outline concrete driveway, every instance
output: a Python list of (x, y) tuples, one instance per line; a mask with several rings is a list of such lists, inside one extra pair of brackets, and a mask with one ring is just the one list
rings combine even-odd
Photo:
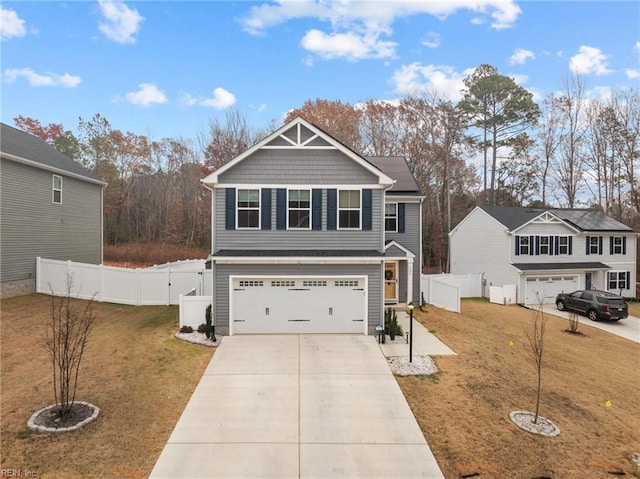
[[(640, 344), (640, 318), (630, 316), (624, 319), (617, 321), (591, 321), (585, 316), (579, 314), (579, 321), (581, 325), (597, 328), (619, 336)], [(568, 319), (570, 313), (566, 311), (559, 311), (554, 304), (547, 304), (543, 306), (543, 310), (547, 313)]]
[(361, 335), (264, 335), (224, 337), (152, 471), (151, 478), (420, 478), (437, 479), (443, 476), (401, 391), (374, 337)]

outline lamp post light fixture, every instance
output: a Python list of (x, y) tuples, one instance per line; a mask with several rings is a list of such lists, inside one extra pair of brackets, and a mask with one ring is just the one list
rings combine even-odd
[(408, 304), (409, 313), (410, 317), (409, 332), (409, 363), (412, 363), (412, 354), (413, 332), (413, 312), (414, 306), (413, 302), (412, 302)]

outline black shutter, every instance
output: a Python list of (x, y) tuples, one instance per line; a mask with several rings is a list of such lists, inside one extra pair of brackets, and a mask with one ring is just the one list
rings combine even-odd
[(549, 236), (549, 255), (554, 255), (554, 244), (555, 244), (554, 240), (554, 236)]
[(604, 237), (600, 236), (599, 237), (598, 254), (601, 255), (603, 254), (603, 238)]
[(626, 274), (626, 289), (630, 289), (631, 290), (633, 289), (631, 283), (631, 271), (627, 271)]
[(235, 188), (226, 188), (225, 193), (225, 229), (230, 230), (235, 229), (236, 196), (236, 192)]
[(372, 189), (362, 189), (362, 229), (368, 231), (372, 229)]
[(321, 230), (322, 226), (322, 189), (312, 189), (312, 230)]
[(261, 229), (266, 230), (271, 230), (271, 210), (272, 190), (269, 188), (263, 188), (261, 191)]
[(572, 241), (573, 237), (571, 236), (569, 236), (568, 239), (568, 255), (572, 255)]
[(610, 237), (610, 255), (613, 255), (614, 247), (614, 241), (613, 237)]
[(517, 235), (515, 237), (515, 255), (519, 255), (520, 253), (520, 237), (521, 236)]
[(559, 238), (560, 237), (556, 236), (554, 238), (554, 254), (557, 255), (559, 254)]
[(535, 255), (539, 255), (540, 253), (540, 236), (536, 236), (535, 239)]
[(405, 233), (405, 203), (399, 203), (397, 206), (397, 220), (398, 222), (397, 227), (398, 233)]
[(590, 236), (586, 236), (586, 255), (590, 255)]
[(534, 255), (534, 249), (535, 237), (532, 235), (530, 235), (529, 238), (529, 255)]
[(286, 219), (287, 211), (287, 207), (286, 203), (287, 199), (287, 194), (286, 189), (280, 188), (276, 190), (276, 229), (281, 230), (286, 229), (287, 220)]
[(327, 230), (337, 230), (337, 189), (327, 189)]
[(623, 237), (622, 240), (622, 254), (625, 255), (626, 255), (626, 237)]

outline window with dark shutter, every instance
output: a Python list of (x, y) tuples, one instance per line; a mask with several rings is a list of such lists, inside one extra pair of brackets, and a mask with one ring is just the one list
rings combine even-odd
[(312, 189), (312, 230), (321, 230), (322, 226), (322, 189)]
[(362, 229), (368, 231), (372, 229), (372, 189), (362, 189)]
[(263, 188), (261, 191), (261, 202), (262, 216), (261, 229), (266, 230), (271, 230), (271, 207), (272, 197), (271, 199), (272, 191), (270, 188)]
[(276, 189), (276, 227), (278, 230), (282, 230), (286, 229), (287, 221), (287, 190), (282, 188)]
[(235, 229), (235, 218), (236, 204), (235, 200), (236, 196), (236, 192), (235, 188), (226, 188), (225, 193), (225, 229), (230, 230)]
[(336, 230), (337, 226), (337, 189), (327, 189), (327, 230)]

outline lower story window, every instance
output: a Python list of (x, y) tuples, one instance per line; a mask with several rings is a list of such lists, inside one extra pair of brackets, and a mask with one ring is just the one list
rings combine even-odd
[(617, 290), (628, 289), (629, 285), (630, 276), (630, 272), (622, 271), (609, 271), (608, 274), (608, 290)]

